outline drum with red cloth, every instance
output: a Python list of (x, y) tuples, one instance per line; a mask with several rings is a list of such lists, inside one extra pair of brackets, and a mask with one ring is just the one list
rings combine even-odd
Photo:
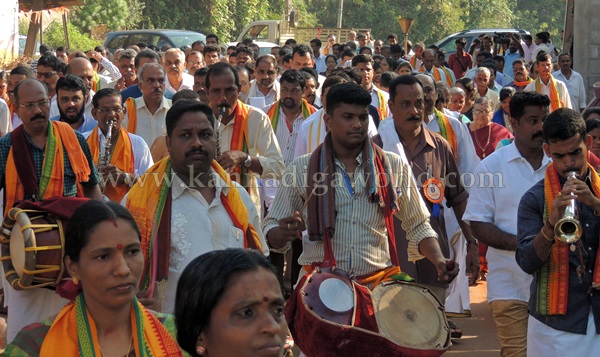
[(6, 280), (15, 290), (22, 290), (45, 287), (55, 288), (70, 278), (63, 263), (65, 252), (65, 230), (68, 220), (77, 207), (89, 200), (84, 198), (69, 197), (65, 198), (56, 198), (40, 202), (25, 201), (10, 210), (2, 224), (2, 240), (0, 246), (1, 258)]
[(349, 278), (341, 269), (316, 267), (312, 272), (305, 275), (298, 284), (294, 293), (286, 305), (285, 314), (295, 342), (305, 354), (312, 357), (331, 356), (331, 351), (336, 351), (336, 355), (361, 356), (397, 356), (428, 357), (441, 356), (450, 345), (450, 330), (446, 321), (443, 306), (427, 288), (418, 284), (399, 281), (381, 283), (373, 291)]

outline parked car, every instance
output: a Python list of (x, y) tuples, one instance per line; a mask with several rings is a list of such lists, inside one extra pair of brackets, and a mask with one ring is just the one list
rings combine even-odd
[[(259, 53), (257, 57), (257, 58), (265, 54), (267, 54), (271, 53), (271, 48), (274, 47), (278, 46), (278, 45), (272, 42), (260, 41), (254, 41), (253, 43), (257, 44), (259, 47)], [(236, 46), (238, 42), (229, 42), (231, 43), (226, 43), (227, 47), (232, 46)]]
[(456, 53), (455, 41), (460, 38), (465, 38), (467, 43), (464, 51), (468, 51), (474, 39), (479, 37), (481, 34), (494, 36), (495, 38), (494, 42), (496, 43), (503, 37), (510, 33), (519, 33), (522, 37), (527, 34), (531, 34), (529, 32), (522, 29), (508, 28), (489, 28), (487, 29), (478, 29), (466, 30), (450, 35), (439, 41), (435, 44), (437, 47), (446, 51), (446, 59), (448, 59), (451, 54)]
[[(24, 55), (25, 45), (26, 47), (27, 36), (25, 35), (19, 35), (19, 56), (23, 56)], [(35, 56), (39, 57), (40, 55), (39, 51), (40, 45), (39, 40), (36, 40), (34, 51), (35, 51), (34, 56)]]
[(141, 30), (133, 30), (110, 32), (104, 43), (105, 48), (112, 53), (118, 48), (122, 48), (142, 42), (148, 45), (156, 45), (159, 49), (166, 45), (173, 47), (180, 48), (186, 45), (191, 46), (192, 43), (199, 40), (200, 41), (206, 42), (206, 36), (198, 32), (182, 30), (158, 29), (145, 29)]

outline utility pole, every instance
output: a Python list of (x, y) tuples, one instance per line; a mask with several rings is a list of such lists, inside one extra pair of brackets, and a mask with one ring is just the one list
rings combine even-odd
[(339, 7), (338, 17), (337, 22), (337, 26), (338, 28), (342, 28), (342, 24), (343, 10), (343, 0), (340, 0)]

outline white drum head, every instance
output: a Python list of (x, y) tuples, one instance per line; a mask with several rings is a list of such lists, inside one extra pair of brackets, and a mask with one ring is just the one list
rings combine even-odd
[(333, 311), (341, 313), (353, 309), (354, 305), (354, 295), (352, 289), (341, 280), (334, 278), (330, 278), (325, 280), (320, 284), (318, 292), (320, 299), (327, 308)]
[(25, 266), (25, 245), (24, 236), (21, 230), (21, 225), (17, 220), (14, 224), (10, 237), (10, 254), (14, 269), (17, 273), (19, 277), (23, 277), (23, 270)]
[(397, 283), (384, 286), (380, 285), (372, 293), (376, 319), (382, 335), (402, 346), (423, 349), (432, 349), (444, 346), (449, 331), (444, 328), (446, 324), (442, 306), (430, 292), (423, 287), (415, 284), (403, 284)]

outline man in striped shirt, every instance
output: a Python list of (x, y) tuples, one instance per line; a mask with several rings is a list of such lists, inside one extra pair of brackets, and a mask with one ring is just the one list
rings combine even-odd
[[(333, 167), (328, 170), (333, 172), (330, 186), (319, 186), (312, 198), (307, 193), (307, 169), (311, 156), (305, 155), (298, 158), (288, 166), (283, 176), (270, 212), (261, 225), (271, 248), (280, 251), (288, 250), (293, 240), (301, 238), (305, 221), (310, 226), (312, 220), (318, 219), (316, 210), (300, 212), (306, 200), (314, 199), (331, 189), (335, 190), (335, 212), (334, 232), (331, 241), (337, 267), (355, 276), (368, 276), (389, 268), (391, 264), (387, 230), (383, 211), (379, 203), (372, 201), (366, 184), (368, 160), (363, 153), (364, 146), (371, 144), (367, 133), (371, 95), (357, 84), (345, 83), (331, 87), (327, 95), (327, 107), (324, 119), (329, 132), (323, 145), (329, 142), (333, 155)], [(382, 152), (391, 175), (393, 188), (397, 194), (395, 215), (402, 221), (409, 241), (407, 250), (409, 260), (414, 261), (427, 258), (435, 265), (440, 282), (451, 282), (458, 273), (458, 266), (444, 257), (438, 244), (435, 232), (429, 224), (429, 213), (419, 193), (409, 164), (398, 155), (388, 152)], [(299, 259), (300, 264), (306, 266), (324, 261), (323, 240), (312, 240), (302, 236), (303, 252)]]

